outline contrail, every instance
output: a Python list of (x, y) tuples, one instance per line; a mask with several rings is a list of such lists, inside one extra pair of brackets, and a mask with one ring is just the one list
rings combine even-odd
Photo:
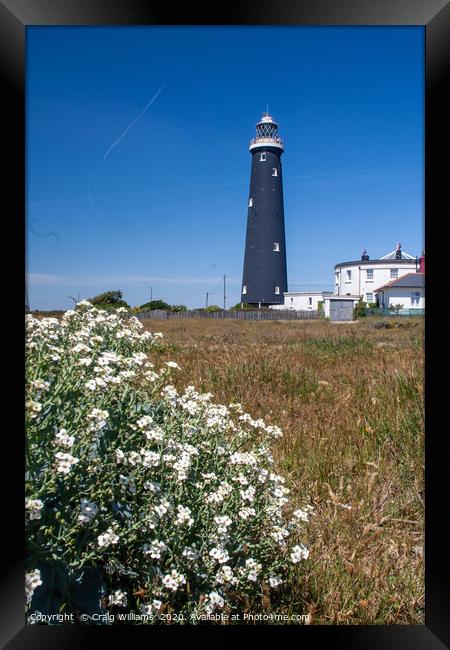
[(54, 237), (57, 242), (59, 242), (60, 238), (57, 232), (53, 231), (45, 232), (40, 232), (36, 230), (33, 224), (38, 222), (38, 219), (34, 219), (30, 221), (29, 228), (30, 232), (39, 237), (45, 238), (48, 237)]
[(107, 150), (98, 166), (94, 170), (90, 176), (87, 185), (87, 193), (93, 208), (98, 217), (100, 216), (90, 191), (90, 186), (94, 176), (100, 169), (112, 151), (120, 142), (125, 136), (142, 117), (148, 109), (153, 103), (167, 84), (165, 82), (158, 90), (145, 106), (139, 114), (126, 128), (119, 137), (112, 144)]

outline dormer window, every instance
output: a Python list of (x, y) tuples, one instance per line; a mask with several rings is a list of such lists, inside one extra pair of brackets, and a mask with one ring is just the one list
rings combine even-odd
[(276, 177), (278, 176), (278, 172), (277, 168), (273, 168), (272, 175), (272, 176)]
[(260, 156), (260, 161), (266, 161), (266, 153), (261, 153)]
[(275, 252), (279, 252), (280, 250), (280, 246), (278, 242), (274, 242), (273, 245), (273, 251)]
[(252, 207), (253, 205), (253, 200), (251, 197), (249, 200), (248, 207)]

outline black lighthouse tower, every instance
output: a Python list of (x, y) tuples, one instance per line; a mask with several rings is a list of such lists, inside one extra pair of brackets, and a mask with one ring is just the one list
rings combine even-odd
[(282, 304), (284, 299), (283, 293), (287, 291), (287, 278), (281, 155), (284, 150), (283, 140), (278, 136), (278, 125), (268, 114), (264, 114), (261, 120), (256, 126), (256, 137), (251, 140), (249, 147), (252, 158), (245, 252), (241, 298), (241, 302), (262, 306)]

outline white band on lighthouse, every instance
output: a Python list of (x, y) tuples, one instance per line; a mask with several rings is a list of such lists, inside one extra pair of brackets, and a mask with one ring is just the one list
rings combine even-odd
[(250, 140), (249, 147), (250, 152), (255, 149), (260, 148), (274, 147), (280, 149), (284, 151), (284, 145), (282, 139), (277, 137), (278, 138), (263, 137), (265, 138), (260, 137), (254, 138)]

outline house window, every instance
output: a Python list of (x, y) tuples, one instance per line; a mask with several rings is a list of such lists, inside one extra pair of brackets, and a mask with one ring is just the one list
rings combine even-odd
[(390, 278), (393, 279), (397, 278), (398, 276), (398, 269), (394, 268), (391, 268), (390, 271)]
[(352, 273), (351, 270), (347, 270), (346, 273), (347, 280), (345, 281), (349, 282), (351, 281), (351, 277)]
[(291, 296), (290, 300), (292, 304), (293, 302), (293, 298)]
[(310, 297), (308, 298), (309, 306), (312, 306), (312, 297)]
[(280, 294), (280, 290), (279, 286), (275, 286), (275, 294), (278, 295)]
[(366, 295), (366, 299), (369, 303), (373, 302), (373, 293), (369, 292)]
[(275, 252), (279, 252), (280, 250), (280, 246), (278, 242), (274, 242), (273, 245), (273, 251)]
[(245, 285), (243, 285), (242, 289), (242, 293), (244, 296), (247, 292), (247, 286)]
[(260, 161), (266, 161), (266, 153), (261, 153), (260, 156)]
[(248, 207), (252, 207), (253, 205), (253, 200), (251, 197), (249, 200)]
[(272, 176), (276, 177), (278, 176), (278, 172), (277, 168), (273, 168), (272, 175)]
[(411, 305), (418, 305), (420, 300), (420, 292), (412, 292), (411, 295)]
[(373, 280), (373, 269), (367, 269), (366, 272), (366, 279), (369, 280)]

